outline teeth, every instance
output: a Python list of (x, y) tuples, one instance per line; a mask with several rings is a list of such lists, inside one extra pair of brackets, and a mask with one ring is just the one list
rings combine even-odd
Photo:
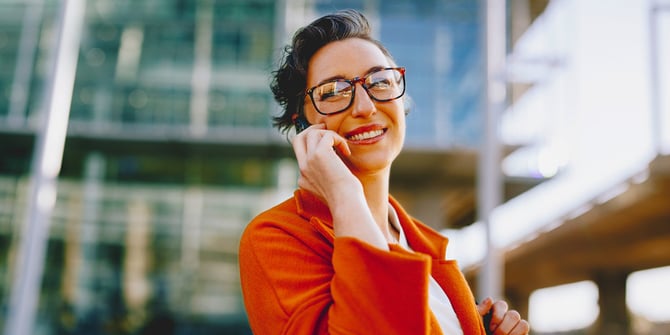
[(348, 138), (351, 140), (356, 141), (360, 141), (372, 138), (379, 136), (383, 134), (383, 130), (373, 130), (375, 131), (370, 131), (354, 135)]

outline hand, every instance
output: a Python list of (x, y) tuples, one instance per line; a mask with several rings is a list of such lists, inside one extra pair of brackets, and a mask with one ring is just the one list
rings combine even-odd
[(352, 154), (345, 139), (334, 131), (325, 129), (325, 124), (314, 124), (295, 136), (292, 143), (300, 171), (298, 186), (311, 192), (321, 197), (329, 204), (334, 203), (338, 196), (349, 194), (358, 189), (362, 191), (362, 185), (349, 169), (343, 159)]
[(490, 323), (484, 325), (488, 334), (497, 335), (524, 335), (528, 334), (530, 328), (528, 322), (522, 319), (519, 313), (514, 310), (508, 310), (508, 306), (506, 302), (501, 300), (495, 302), (489, 297), (476, 306), (482, 317), (491, 311), (492, 314)]
[(362, 184), (358, 178), (354, 175), (346, 164), (347, 157), (351, 155), (346, 139), (335, 132), (326, 129), (324, 124), (317, 124), (309, 127), (296, 136), (292, 142), (300, 170), (299, 187), (307, 190), (324, 199), (332, 214), (334, 233), (336, 237), (354, 237), (382, 250), (388, 250), (388, 244), (385, 237), (376, 223), (366, 200)]

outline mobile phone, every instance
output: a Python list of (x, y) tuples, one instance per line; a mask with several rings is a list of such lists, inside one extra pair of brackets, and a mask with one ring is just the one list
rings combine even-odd
[(490, 328), (490, 325), (493, 314), (493, 308), (491, 308), (486, 315), (483, 316), (483, 322), (486, 334), (489, 335), (493, 334)]
[(311, 125), (307, 120), (304, 115), (297, 115), (293, 120), (294, 125), (296, 129), (296, 133), (300, 133)]

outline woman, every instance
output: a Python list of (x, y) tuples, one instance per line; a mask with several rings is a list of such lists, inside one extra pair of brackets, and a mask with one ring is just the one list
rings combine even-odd
[[(295, 125), (298, 131), (292, 142), (300, 170), (299, 187), (292, 198), (257, 216), (245, 230), (240, 243), (240, 269), (243, 295), (251, 327), (255, 334), (486, 334), (527, 334), (529, 325), (514, 311), (508, 311), (505, 302), (487, 299), (477, 307), (471, 291), (454, 261), (445, 260), (447, 240), (423, 224), (411, 218), (389, 194), (390, 165), (401, 151), (405, 137), (404, 68), (398, 67), (385, 47), (372, 38), (367, 20), (359, 12), (348, 10), (324, 16), (297, 32), (271, 85), (275, 96), (285, 112), (275, 119), (275, 124), (285, 131)], [(485, 326), (482, 319), (491, 309), (491, 322)]]

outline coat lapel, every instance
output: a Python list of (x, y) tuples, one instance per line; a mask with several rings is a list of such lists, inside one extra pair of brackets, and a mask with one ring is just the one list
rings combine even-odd
[(432, 256), (431, 273), (433, 277), (443, 289), (456, 313), (460, 324), (465, 334), (485, 334), (481, 318), (476, 308), (476, 304), (471, 290), (456, 261), (445, 259), (448, 239), (434, 230), (411, 218), (394, 198), (390, 198), (390, 203), (396, 210), (400, 222), (412, 250)]
[[(452, 260), (445, 260), (448, 239), (434, 230), (411, 218), (394, 198), (390, 196), (389, 201), (396, 211), (398, 216), (399, 222), (403, 229), (410, 246), (414, 251), (428, 255), (432, 257), (431, 272), (432, 276), (439, 284), (449, 298), (465, 334), (485, 334), (481, 318), (477, 312), (474, 297), (456, 262)], [(320, 198), (308, 191), (299, 189), (294, 192), (298, 214), (310, 222), (316, 230), (328, 240), (332, 246), (334, 240), (333, 221), (329, 208)], [(436, 320), (432, 316), (431, 323), (439, 329)]]

